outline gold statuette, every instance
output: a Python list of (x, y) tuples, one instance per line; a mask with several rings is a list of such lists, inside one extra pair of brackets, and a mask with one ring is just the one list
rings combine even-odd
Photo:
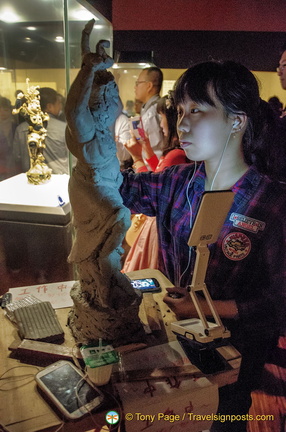
[(26, 173), (29, 183), (37, 185), (44, 183), (50, 179), (52, 171), (45, 163), (45, 159), (43, 155), (43, 151), (45, 147), (45, 138), (47, 134), (47, 129), (46, 129), (49, 118), (48, 114), (43, 112), (41, 109), (40, 100), (39, 86), (29, 86), (29, 78), (26, 79), (27, 89), (25, 94), (21, 92), (18, 94), (16, 102), (16, 107), (13, 111), (13, 114), (21, 114), (29, 125), (27, 141), (27, 145), (30, 159), (30, 170)]

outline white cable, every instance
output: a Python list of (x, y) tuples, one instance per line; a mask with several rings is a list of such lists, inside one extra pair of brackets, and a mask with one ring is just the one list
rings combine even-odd
[[(193, 220), (193, 215), (191, 203), (189, 197), (189, 188), (193, 180), (194, 176), (196, 172), (197, 167), (197, 163), (195, 160), (195, 164), (193, 173), (191, 178), (188, 183), (186, 190), (186, 196), (190, 211), (190, 216), (189, 225), (190, 229), (192, 228)], [(181, 275), (179, 281), (179, 287), (182, 279), (182, 278), (188, 269), (191, 261), (192, 250), (192, 246), (190, 246), (189, 249), (188, 257), (188, 261), (187, 265), (185, 269)]]
[(232, 133), (233, 127), (232, 128), (229, 134), (226, 142), (222, 153), (220, 159), (218, 166), (218, 167), (214, 176), (211, 184), (210, 191), (214, 190), (213, 189), (214, 183), (219, 171), (221, 167), (222, 161), (226, 150), (230, 139), (230, 137)]
[[(214, 176), (211, 184), (210, 191), (212, 191), (214, 184), (216, 178), (221, 167), (223, 158), (229, 142), (232, 133), (233, 127), (232, 127), (225, 144), (219, 162), (218, 167)], [(195, 160), (195, 164), (194, 171), (190, 180), (187, 187), (186, 192), (187, 201), (189, 205), (190, 211), (190, 221), (189, 223), (190, 229), (192, 228), (193, 220), (192, 206), (191, 205), (188, 192), (196, 171), (197, 166), (197, 162)], [(192, 250), (192, 246), (189, 247), (188, 261), (187, 265), (185, 269), (181, 275), (179, 281), (179, 286), (184, 275), (188, 269), (191, 261)]]
[(188, 183), (188, 185), (186, 191), (186, 195), (187, 201), (189, 205), (190, 211), (190, 220), (189, 225), (191, 229), (192, 227), (193, 220), (192, 207), (189, 198), (189, 188), (193, 180), (194, 176), (196, 172), (197, 167), (197, 163), (195, 160), (195, 164), (193, 173), (191, 178)]

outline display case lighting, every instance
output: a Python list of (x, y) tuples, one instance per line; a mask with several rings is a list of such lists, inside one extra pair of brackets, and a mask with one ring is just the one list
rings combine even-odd
[(56, 36), (55, 41), (59, 43), (63, 43), (64, 42), (64, 38), (61, 36)]
[(11, 8), (2, 8), (4, 9), (0, 10), (1, 20), (4, 22), (9, 23), (13, 23), (21, 21), (20, 16)]
[(71, 14), (72, 18), (78, 21), (87, 21), (93, 18), (95, 21), (99, 21), (99, 18), (92, 13), (87, 10), (83, 8), (84, 9), (78, 9), (71, 12)]
[(128, 73), (124, 71), (130, 69), (140, 69), (147, 68), (152, 66), (152, 64), (148, 63), (119, 63), (116, 62), (112, 67), (114, 69), (124, 69), (123, 73)]

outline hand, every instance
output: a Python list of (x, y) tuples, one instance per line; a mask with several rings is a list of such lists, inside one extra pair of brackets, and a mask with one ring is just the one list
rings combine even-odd
[(91, 19), (85, 26), (82, 32), (81, 44), (82, 62), (84, 65), (91, 66), (97, 66), (97, 69), (101, 69), (103, 70), (108, 68), (112, 66), (114, 62), (112, 58), (105, 53), (105, 48), (109, 48), (110, 44), (109, 40), (101, 40), (97, 43), (96, 48), (96, 52), (91, 54), (90, 45), (90, 35), (93, 29), (95, 21), (94, 19)]
[(148, 137), (146, 135), (145, 139), (140, 139), (140, 142), (142, 146), (142, 149), (147, 159), (149, 159), (154, 156), (155, 153), (154, 152), (152, 148)]
[(142, 156), (142, 146), (139, 139), (137, 141), (133, 133), (130, 130), (131, 137), (127, 142), (123, 144), (132, 157), (134, 161), (138, 160), (139, 159), (143, 159)]
[(186, 288), (173, 287), (171, 288), (166, 288), (167, 293), (164, 297), (163, 300), (170, 308), (175, 314), (178, 319), (184, 319), (191, 318), (192, 315), (197, 315), (197, 314), (189, 293)]

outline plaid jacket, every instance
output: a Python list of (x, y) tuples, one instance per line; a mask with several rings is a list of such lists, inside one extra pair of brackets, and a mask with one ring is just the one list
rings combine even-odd
[[(279, 324), (279, 319), (285, 314), (286, 250), (286, 185), (273, 181), (266, 176), (259, 173), (252, 165), (247, 172), (232, 188), (235, 195), (233, 204), (216, 243), (209, 245), (210, 258), (205, 281), (212, 298), (222, 300), (233, 299), (237, 302), (240, 321), (244, 323), (244, 330), (250, 333), (255, 322), (255, 328), (261, 336), (266, 332), (272, 333)], [(159, 240), (159, 268), (175, 286), (185, 286), (190, 284), (195, 260), (195, 250), (189, 248), (187, 243), (204, 189), (205, 177), (204, 165), (202, 162), (193, 177), (193, 165), (179, 165), (168, 168), (159, 173), (148, 172), (136, 174), (131, 170), (123, 172), (123, 182), (120, 190), (124, 204), (134, 213), (141, 213), (151, 216), (156, 216)]]

